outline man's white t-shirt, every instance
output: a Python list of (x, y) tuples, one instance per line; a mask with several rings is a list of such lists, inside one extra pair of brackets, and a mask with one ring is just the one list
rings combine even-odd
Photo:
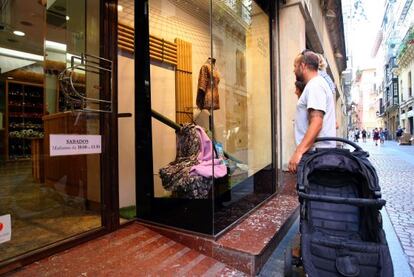
[[(295, 135), (296, 145), (300, 144), (300, 143), (304, 137), (309, 125), (308, 110), (311, 109), (319, 110), (324, 112), (323, 125), (321, 130), (318, 135), (318, 137), (336, 137), (336, 120), (335, 115), (334, 94), (324, 78), (318, 75), (310, 80), (306, 85), (303, 92), (298, 101), (296, 110), (295, 127)], [(323, 142), (315, 143), (315, 147), (335, 147), (337, 142), (327, 141)]]

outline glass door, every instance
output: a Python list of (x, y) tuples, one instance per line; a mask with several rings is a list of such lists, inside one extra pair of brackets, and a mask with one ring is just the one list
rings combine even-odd
[(0, 264), (12, 258), (60, 241), (106, 226), (103, 210), (104, 161), (110, 150), (106, 134), (113, 111), (111, 94), (112, 66), (111, 61), (99, 58), (101, 54), (101, 0), (16, 0), (12, 1), (1, 1), (0, 26), (0, 149)]

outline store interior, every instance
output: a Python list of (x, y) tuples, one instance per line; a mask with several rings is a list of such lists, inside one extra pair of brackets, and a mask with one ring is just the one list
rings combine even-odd
[[(101, 117), (91, 114), (87, 115), (73, 112), (82, 106), (79, 102), (68, 101), (65, 89), (61, 84), (60, 75), (65, 69), (71, 66), (71, 57), (85, 52), (86, 47), (93, 55), (99, 48), (99, 29), (93, 28), (99, 20), (99, 1), (67, 1), (63, 0), (49, 1), (2, 1), (0, 17), (0, 216), (11, 215), (11, 239), (0, 244), (0, 262), (25, 253), (80, 234), (101, 227), (100, 154), (86, 155), (54, 156), (50, 153), (49, 135), (54, 134), (99, 134)], [(74, 88), (81, 94), (88, 97), (96, 97), (96, 88), (100, 77), (79, 68), (71, 76)]]
[[(149, 4), (150, 20), (150, 44), (151, 108), (157, 115), (152, 120), (153, 197), (159, 199), (183, 198), (190, 199), (220, 199), (215, 211), (215, 223), (221, 231), (269, 196), (275, 189), (257, 180), (257, 175), (272, 164), (270, 73), (270, 36), (268, 31), (269, 17), (257, 3), (251, 0), (235, 1), (217, 1), (189, 0), (150, 0)], [(82, 52), (99, 56), (99, 0), (85, 1), (54, 0), (33, 1), (15, 0), (2, 7), (0, 25), (0, 216), (11, 214), (12, 236), (10, 241), (0, 244), (0, 262), (13, 257), (102, 226), (101, 205), (100, 154), (51, 157), (49, 139), (49, 134), (77, 134), (100, 135), (102, 120), (100, 113), (76, 112), (83, 108), (96, 109), (94, 103), (84, 106), (70, 97), (73, 90), (85, 97), (98, 99), (101, 75), (85, 70), (86, 66), (73, 68), (82, 62), (76, 59)], [(119, 191), (120, 223), (136, 218), (136, 185), (139, 181), (135, 166), (135, 150), (134, 23), (134, 0), (118, 0), (118, 113), (126, 115), (118, 118)], [(201, 127), (214, 147), (212, 163), (205, 176), (196, 176), (204, 187), (204, 192), (190, 186), (187, 192), (179, 191), (159, 175), (162, 170), (170, 169), (177, 157), (177, 128), (186, 124), (193, 124)], [(221, 176), (214, 176), (221, 168), (226, 168)], [(68, 89), (68, 77), (73, 85)], [(205, 73), (214, 79), (204, 78)]]

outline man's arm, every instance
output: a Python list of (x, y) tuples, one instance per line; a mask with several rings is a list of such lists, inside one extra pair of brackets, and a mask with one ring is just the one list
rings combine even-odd
[(289, 171), (292, 173), (296, 173), (298, 165), (304, 153), (310, 149), (314, 143), (315, 140), (323, 126), (323, 122), (324, 112), (319, 110), (309, 109), (309, 126), (302, 141), (297, 147), (289, 162)]

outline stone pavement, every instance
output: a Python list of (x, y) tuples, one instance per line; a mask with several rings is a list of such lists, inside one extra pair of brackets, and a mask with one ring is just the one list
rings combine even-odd
[(383, 197), (387, 202), (386, 209), (389, 215), (391, 222), (400, 241), (406, 256), (410, 264), (412, 270), (414, 273), (414, 183), (413, 178), (414, 174), (414, 146), (401, 146), (393, 141), (386, 141), (383, 145), (375, 146), (371, 140), (364, 143), (359, 143), (364, 149), (370, 153), (370, 159), (377, 171), (379, 178), (382, 191)]

